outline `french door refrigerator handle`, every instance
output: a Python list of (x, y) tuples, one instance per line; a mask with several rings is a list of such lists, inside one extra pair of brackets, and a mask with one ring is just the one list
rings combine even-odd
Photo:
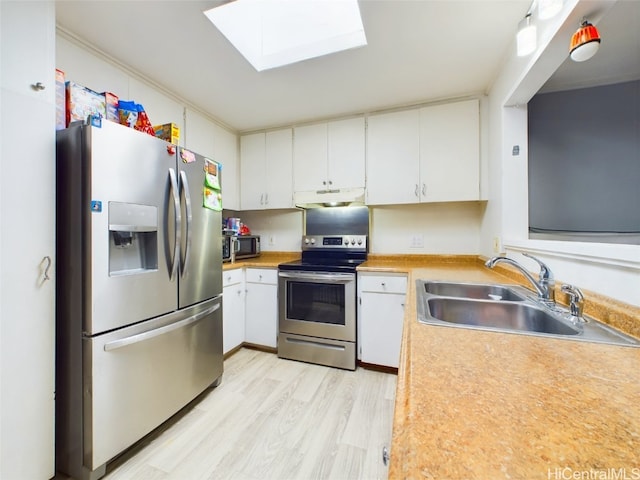
[(104, 346), (104, 351), (110, 351), (137, 343), (139, 343), (184, 327), (197, 322), (207, 316), (219, 309), (221, 304), (218, 303), (213, 306), (203, 311), (188, 318), (159, 328), (107, 343)]
[(192, 206), (189, 187), (185, 170), (180, 170), (181, 188), (184, 192), (186, 216), (186, 233), (185, 252), (184, 259), (181, 266), (181, 276), (185, 275), (189, 261), (191, 249), (192, 234)]
[[(169, 168), (169, 175), (173, 197), (173, 202), (175, 218), (175, 225), (174, 246), (172, 258), (172, 263), (170, 267), (170, 279), (172, 281), (177, 272), (178, 262), (179, 264), (178, 257), (179, 247), (181, 243), (181, 214), (179, 193), (177, 179), (175, 171), (173, 168)], [(169, 228), (168, 223), (165, 228)]]

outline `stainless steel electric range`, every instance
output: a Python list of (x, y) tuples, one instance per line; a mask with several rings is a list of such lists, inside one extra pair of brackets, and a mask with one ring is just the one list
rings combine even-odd
[(279, 320), (278, 357), (353, 370), (356, 368), (356, 267), (367, 259), (369, 222), (368, 207), (331, 207), (307, 210), (305, 214), (305, 234), (302, 238), (302, 260), (279, 264)]

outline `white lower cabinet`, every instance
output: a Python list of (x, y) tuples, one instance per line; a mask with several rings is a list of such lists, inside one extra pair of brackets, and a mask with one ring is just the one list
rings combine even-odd
[(245, 339), (245, 291), (244, 270), (240, 267), (239, 269), (224, 271), (223, 274), (223, 353), (225, 354), (242, 344)]
[(404, 311), (407, 282), (406, 275), (373, 273), (358, 273), (358, 327), (359, 359), (364, 363), (397, 368), (399, 364), (399, 360), (404, 316)]
[(245, 341), (251, 344), (275, 348), (277, 347), (278, 314), (277, 269), (247, 268), (246, 273), (245, 328)]

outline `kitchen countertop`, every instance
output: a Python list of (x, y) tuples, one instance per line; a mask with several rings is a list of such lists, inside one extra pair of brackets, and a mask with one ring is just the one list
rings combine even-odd
[(302, 253), (298, 252), (262, 252), (259, 257), (250, 258), (239, 260), (233, 263), (228, 262), (223, 264), (223, 271), (246, 267), (269, 268), (276, 268), (281, 263), (300, 259)]
[[(358, 271), (407, 273), (409, 284), (395, 406), (389, 479), (431, 478), (436, 479), (487, 479), (640, 478), (640, 349), (559, 339), (420, 324), (417, 320), (415, 279), (424, 279), (503, 283), (517, 283), (515, 279), (484, 267), (477, 257), (440, 257), (436, 256), (386, 257), (370, 256)], [(626, 318), (640, 324), (640, 316), (633, 307)], [(627, 475), (612, 477), (614, 471)]]

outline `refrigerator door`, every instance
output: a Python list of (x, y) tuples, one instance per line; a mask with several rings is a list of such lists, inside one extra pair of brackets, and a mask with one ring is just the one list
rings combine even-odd
[(83, 340), (85, 357), (90, 359), (90, 367), (84, 371), (84, 423), (84, 454), (83, 465), (91, 471), (98, 469), (110, 459), (154, 429), (220, 378), (223, 372), (222, 349), (222, 295), (196, 306), (96, 337)]
[(220, 181), (220, 165), (211, 160), (182, 148), (178, 148), (177, 161), (181, 208), (180, 260), (179, 277), (179, 307), (183, 308), (214, 297), (222, 292), (222, 212), (204, 207), (205, 170), (206, 164), (216, 170), (217, 181)]
[(91, 187), (85, 190), (83, 205), (88, 227), (85, 236), (85, 258), (89, 268), (90, 282), (85, 282), (88, 311), (84, 315), (84, 331), (91, 335), (110, 330), (177, 310), (177, 277), (170, 277), (177, 238), (167, 219), (167, 211), (175, 209), (178, 204), (175, 177), (175, 155), (167, 149), (167, 143), (150, 135), (104, 120), (101, 127), (87, 127), (85, 141), (87, 162), (83, 182)]

